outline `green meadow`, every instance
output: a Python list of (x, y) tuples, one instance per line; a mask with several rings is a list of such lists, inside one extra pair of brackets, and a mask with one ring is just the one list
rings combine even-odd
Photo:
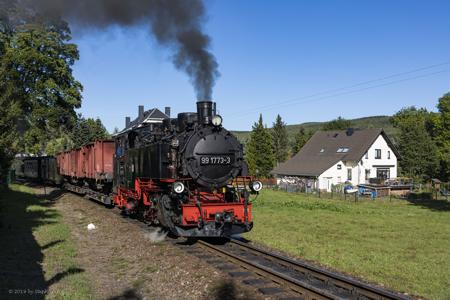
[(331, 269), (356, 276), (364, 280), (413, 295), (434, 299), (449, 299), (450, 295), (450, 202), (432, 200), (411, 202), (407, 200), (379, 200), (361, 199), (356, 203), (351, 200), (326, 200), (300, 194), (292, 194), (281, 191), (263, 190), (253, 204), (254, 229), (243, 236), (257, 243), (280, 250), (290, 255), (315, 262)]

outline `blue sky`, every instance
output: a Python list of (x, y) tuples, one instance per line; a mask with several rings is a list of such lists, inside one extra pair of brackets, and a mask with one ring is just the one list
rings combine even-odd
[[(220, 75), (212, 94), (227, 128), (235, 130), (249, 130), (261, 111), (265, 123), (270, 127), (278, 112), (289, 125), (312, 121), (325, 121), (338, 117), (353, 118), (374, 115), (391, 115), (403, 107), (413, 105), (434, 110), (439, 97), (450, 90), (450, 1), (403, 1), (287, 0), (278, 1), (260, 0), (206, 0), (208, 18), (204, 29), (212, 38), (212, 51), (218, 59)], [(100, 117), (109, 131), (123, 127), (125, 116), (137, 117), (137, 105), (142, 104), (147, 108), (171, 106), (173, 115), (179, 112), (195, 110), (195, 94), (186, 75), (174, 69), (170, 60), (170, 51), (159, 46), (144, 26), (133, 28), (110, 28), (104, 31), (84, 31), (72, 26), (74, 42), (78, 44), (81, 58), (74, 66), (75, 77), (84, 85), (82, 112), (86, 117)], [(401, 73), (405, 74), (389, 77)]]

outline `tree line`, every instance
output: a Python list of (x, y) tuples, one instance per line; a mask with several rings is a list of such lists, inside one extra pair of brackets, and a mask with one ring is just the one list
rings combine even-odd
[(16, 154), (20, 153), (37, 154), (53, 154), (59, 151), (84, 144), (94, 137), (107, 137), (108, 133), (99, 119), (86, 119), (76, 113), (76, 109), (81, 108), (83, 85), (72, 75), (72, 67), (79, 58), (78, 46), (71, 42), (71, 32), (67, 23), (60, 19), (49, 20), (32, 11), (26, 10), (20, 10), (13, 0), (0, 0), (0, 183), (5, 181), (1, 179), (7, 172)]
[[(260, 114), (259, 119), (252, 127), (249, 139), (245, 146), (245, 154), (249, 169), (251, 175), (259, 177), (270, 177), (270, 173), (276, 165), (282, 163), (299, 152), (313, 134), (313, 131), (308, 131), (302, 126), (298, 129), (291, 142), (289, 140), (286, 125), (279, 114), (270, 129), (264, 124), (262, 115)], [(324, 130), (343, 130), (352, 127), (352, 122), (341, 117), (324, 124), (321, 129)]]

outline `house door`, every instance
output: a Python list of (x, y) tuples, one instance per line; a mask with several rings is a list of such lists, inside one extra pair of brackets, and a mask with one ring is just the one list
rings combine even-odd
[(327, 192), (331, 192), (332, 182), (332, 178), (330, 177), (326, 178), (325, 179), (326, 188)]

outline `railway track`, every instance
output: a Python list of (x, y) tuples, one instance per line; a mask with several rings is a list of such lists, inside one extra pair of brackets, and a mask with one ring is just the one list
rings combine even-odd
[[(273, 298), (286, 299), (352, 299), (365, 300), (388, 299), (397, 299), (406, 300), (411, 298), (405, 295), (387, 290), (355, 279), (351, 277), (327, 270), (303, 261), (293, 259), (249, 244), (240, 240), (232, 238), (216, 243), (210, 240), (181, 241), (177, 239), (168, 239), (169, 243), (173, 244), (196, 256), (213, 264), (219, 269), (228, 272), (230, 276), (238, 278), (244, 282), (257, 288), (261, 292)], [(133, 223), (146, 231), (150, 230), (149, 225), (136, 219), (126, 218), (127, 221)], [(116, 209), (111, 209), (112, 214), (123, 217), (120, 211)]]
[[(247, 270), (256, 274), (267, 281), (271, 281), (277, 284), (280, 295), (293, 294), (299, 299), (410, 299), (409, 297), (375, 286), (356, 280), (353, 278), (324, 269), (305, 262), (296, 260), (256, 247), (235, 239), (231, 239), (228, 243), (221, 245), (217, 245), (200, 239), (197, 243), (203, 248), (212, 253), (216, 253), (225, 259)], [(277, 292), (277, 288), (271, 290)], [(281, 299), (286, 296), (280, 296)]]

